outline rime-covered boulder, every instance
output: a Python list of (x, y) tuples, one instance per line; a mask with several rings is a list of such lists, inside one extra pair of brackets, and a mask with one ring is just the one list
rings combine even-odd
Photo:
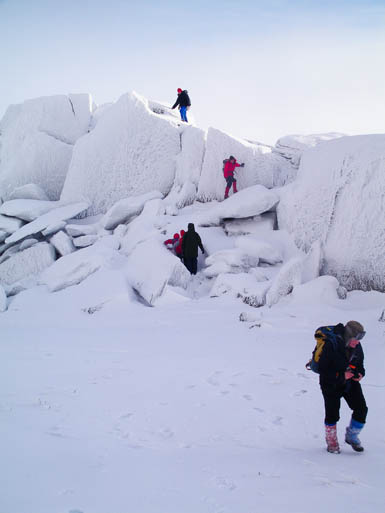
[(30, 199), (14, 199), (4, 202), (0, 207), (0, 214), (3, 214), (7, 216), (12, 216), (28, 222), (32, 221), (46, 213), (57, 208), (57, 207), (61, 205), (59, 201), (53, 201)]
[(0, 196), (6, 199), (18, 187), (33, 183), (41, 187), (45, 192), (50, 200), (54, 200), (59, 198), (71, 158), (73, 145), (78, 138), (87, 133), (91, 117), (92, 106), (90, 96), (85, 95), (53, 96), (28, 100), (21, 104), (9, 106), (0, 123), (1, 140), (0, 151)]
[(202, 170), (198, 190), (198, 199), (202, 201), (223, 200), (226, 182), (223, 176), (223, 160), (233, 154), (239, 163), (245, 163), (245, 168), (237, 168), (235, 173), (239, 190), (258, 184), (271, 188), (277, 185), (283, 185), (286, 181), (291, 172), (291, 164), (277, 153), (273, 153), (270, 147), (237, 139), (217, 129), (211, 128), (208, 131)]
[(297, 245), (307, 252), (315, 241), (319, 241), (323, 249), (323, 263), (321, 274), (333, 274), (346, 289), (385, 290), (385, 226), (382, 221), (385, 217), (385, 204), (382, 191), (385, 191), (385, 135), (366, 135), (362, 136), (344, 137), (326, 142), (304, 152), (296, 181), (280, 190), (280, 202), (277, 209), (279, 227), (284, 228), (293, 234)]
[(26, 184), (16, 188), (13, 191), (9, 196), (9, 200), (18, 199), (22, 199), (45, 200), (49, 200), (48, 196), (43, 189), (39, 186), (35, 184), (31, 183), (32, 184)]
[(123, 96), (103, 114), (92, 132), (78, 141), (75, 146), (71, 163), (61, 197), (66, 201), (78, 201), (86, 198), (90, 205), (88, 215), (104, 213), (118, 201), (131, 196), (136, 196), (157, 190), (164, 194), (169, 192), (174, 182), (176, 165), (175, 158), (181, 151), (179, 127), (176, 121), (152, 112), (146, 100), (135, 93), (130, 93)]
[(65, 232), (61, 230), (54, 234), (50, 239), (50, 243), (56, 250), (60, 256), (64, 256), (71, 253), (75, 251), (75, 247), (71, 238)]
[[(14, 217), (7, 216), (0, 213), (0, 232), (1, 231), (5, 233), (10, 234), (14, 232), (19, 229), (23, 225), (23, 221)], [(1, 212), (1, 206), (0, 208), (0, 212)]]
[(0, 284), (10, 285), (32, 275), (36, 276), (55, 262), (55, 249), (49, 244), (45, 242), (41, 242), (23, 251), (19, 251), (12, 255), (6, 260), (0, 264)]

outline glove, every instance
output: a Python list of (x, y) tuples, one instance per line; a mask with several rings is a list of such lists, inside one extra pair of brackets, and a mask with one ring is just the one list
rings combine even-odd
[(239, 166), (242, 167), (246, 166), (245, 165), (245, 163), (243, 163)]

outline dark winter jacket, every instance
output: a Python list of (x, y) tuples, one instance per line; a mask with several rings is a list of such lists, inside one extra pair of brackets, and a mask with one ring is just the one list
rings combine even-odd
[(187, 107), (191, 106), (191, 103), (187, 90), (185, 90), (180, 93), (179, 93), (176, 101), (172, 108), (172, 109), (176, 108), (179, 104), (180, 107)]
[(364, 362), (364, 356), (362, 347), (360, 343), (354, 348), (346, 347), (344, 339), (344, 325), (340, 323), (334, 327), (334, 332), (337, 336), (337, 345), (335, 348), (332, 343), (326, 343), (323, 348), (319, 362), (320, 382), (321, 386), (324, 384), (338, 384), (343, 385), (345, 382), (345, 372), (348, 368), (349, 364), (354, 365), (356, 371), (364, 376), (365, 375)]
[(198, 246), (201, 250), (203, 254), (204, 250), (201, 239), (199, 235), (195, 230), (194, 224), (189, 223), (188, 230), (183, 237), (182, 245), (182, 249), (183, 257), (188, 259), (191, 258), (197, 258), (198, 254)]

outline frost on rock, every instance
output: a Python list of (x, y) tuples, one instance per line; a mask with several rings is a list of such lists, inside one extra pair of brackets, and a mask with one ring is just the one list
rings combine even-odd
[(19, 247), (19, 251), (22, 251), (34, 245), (39, 242), (39, 240), (35, 238), (31, 237), (29, 238), (27, 238), (22, 241)]
[(7, 298), (6, 293), (2, 285), (0, 283), (0, 312), (2, 312), (6, 311), (7, 307)]
[(237, 193), (226, 200), (219, 203), (199, 215), (197, 220), (197, 224), (202, 226), (219, 225), (223, 219), (236, 218), (244, 218), (256, 216), (269, 210), (276, 206), (279, 200), (279, 196), (273, 191), (268, 189), (261, 185), (255, 185)]
[(90, 95), (55, 96), (39, 98), (26, 101), (22, 104), (10, 105), (0, 123), (1, 140), (0, 157), (0, 195), (7, 199), (15, 188), (32, 183), (39, 185), (51, 200), (58, 199), (61, 191), (71, 158), (73, 145), (77, 139), (87, 132), (91, 116), (91, 104)]
[(100, 268), (114, 260), (117, 254), (115, 250), (96, 244), (91, 247), (84, 248), (58, 259), (52, 266), (43, 272), (40, 279), (42, 284), (46, 284), (51, 292), (61, 290), (80, 283)]
[(283, 262), (283, 257), (279, 250), (275, 249), (274, 247), (267, 243), (262, 241), (247, 237), (238, 237), (235, 241), (235, 246), (241, 250), (245, 253), (250, 257), (254, 257), (261, 262), (273, 265)]
[(111, 207), (102, 218), (100, 223), (102, 227), (108, 230), (113, 230), (120, 224), (128, 222), (134, 217), (138, 216), (142, 211), (146, 202), (155, 199), (163, 199), (163, 194), (158, 191), (151, 191), (151, 192), (138, 196), (131, 197), (120, 200)]
[(19, 187), (15, 188), (9, 196), (9, 200), (18, 199), (27, 199), (42, 200), (46, 201), (50, 199), (42, 188), (36, 184), (30, 183), (31, 184), (26, 184)]
[(124, 198), (141, 195), (156, 190), (166, 195), (173, 185), (175, 174), (175, 158), (180, 152), (180, 136), (177, 123), (153, 112), (149, 109), (147, 101), (135, 93), (123, 95), (116, 104), (110, 107), (100, 119), (92, 132), (78, 141), (75, 146), (71, 163), (61, 197), (66, 201), (73, 201), (87, 198), (91, 204), (88, 215), (104, 213), (118, 201)]
[(57, 208), (62, 204), (58, 201), (50, 201), (31, 199), (13, 199), (15, 200), (10, 200), (3, 203), (0, 208), (0, 213), (9, 216), (13, 216), (26, 221), (32, 221), (46, 213)]
[(224, 222), (224, 229), (227, 235), (240, 235), (259, 234), (262, 236), (265, 231), (270, 231), (274, 229), (276, 221), (276, 216), (275, 212), (269, 212), (256, 216), (244, 219), (235, 219)]
[(272, 152), (270, 147), (259, 144), (255, 144), (235, 138), (217, 129), (209, 128), (207, 136), (206, 148), (198, 190), (198, 197), (199, 201), (223, 200), (226, 184), (223, 174), (223, 160), (233, 154), (239, 163), (245, 163), (245, 168), (236, 168), (235, 174), (237, 181), (238, 190), (244, 189), (259, 183), (268, 188), (284, 184), (283, 176), (287, 175), (291, 164), (279, 155)]
[(344, 134), (331, 132), (332, 133), (304, 135), (289, 135), (282, 137), (277, 141), (273, 151), (277, 152), (283, 157), (289, 160), (295, 168), (298, 168), (300, 163), (303, 151), (309, 148), (314, 147), (323, 142), (342, 137), (344, 136)]
[(360, 136), (344, 137), (320, 144), (314, 148), (304, 151), (296, 182), (280, 190), (281, 201), (277, 209), (279, 226), (286, 229), (293, 234), (297, 245), (307, 251), (316, 240), (322, 244), (324, 254), (322, 274), (332, 274), (349, 290), (356, 289), (385, 291), (385, 224), (378, 221), (385, 218), (385, 205), (381, 191), (385, 190), (385, 135)]
[(311, 246), (310, 250), (306, 255), (303, 261), (302, 274), (302, 283), (306, 283), (319, 277), (322, 263), (322, 255), (323, 255), (321, 243), (319, 241), (315, 241)]
[[(23, 221), (19, 219), (12, 217), (7, 216), (0, 214), (0, 231), (4, 232), (5, 233), (10, 234), (18, 230), (23, 225)], [(0, 210), (1, 212), (1, 208), (0, 206)]]
[(292, 258), (282, 266), (278, 273), (275, 277), (271, 286), (266, 295), (266, 304), (270, 307), (277, 303), (281, 299), (291, 293), (294, 287), (301, 284), (302, 262), (302, 258)]
[(71, 238), (63, 231), (59, 231), (51, 237), (50, 242), (59, 254), (60, 256), (64, 256), (71, 253), (75, 251), (75, 248)]
[(67, 225), (66, 221), (58, 221), (60, 222), (55, 222), (49, 225), (46, 229), (42, 230), (42, 235), (46, 237), (50, 235), (54, 234), (59, 231), (66, 227), (66, 223)]
[(205, 262), (207, 266), (202, 272), (208, 277), (212, 277), (222, 273), (242, 273), (247, 271), (252, 267), (258, 266), (259, 260), (258, 256), (250, 255), (238, 248), (222, 250), (209, 256)]
[(14, 243), (28, 236), (39, 232), (47, 228), (47, 227), (65, 220), (70, 219), (85, 211), (89, 205), (84, 202), (80, 203), (77, 203), (61, 206), (43, 215), (31, 222), (23, 226), (6, 239), (6, 243)]
[(190, 274), (178, 258), (173, 255), (156, 239), (151, 239), (137, 245), (130, 255), (128, 259), (126, 274), (129, 282), (133, 288), (149, 305), (154, 306), (157, 299), (161, 297), (167, 285), (176, 286), (186, 288), (190, 280)]
[(48, 267), (52, 265), (55, 260), (55, 249), (46, 242), (41, 242), (23, 251), (19, 251), (0, 264), (0, 283), (9, 285), (21, 280), (31, 275), (36, 275)]

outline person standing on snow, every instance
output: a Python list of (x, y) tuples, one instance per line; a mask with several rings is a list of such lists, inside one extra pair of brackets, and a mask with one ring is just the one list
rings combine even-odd
[(176, 255), (182, 262), (183, 260), (183, 255), (182, 248), (183, 238), (185, 234), (185, 232), (182, 228), (182, 230), (180, 230), (180, 234), (179, 241), (175, 248)]
[(343, 396), (352, 411), (352, 415), (350, 423), (346, 429), (345, 440), (355, 451), (360, 452), (364, 451), (358, 436), (364, 426), (368, 410), (360, 383), (365, 374), (364, 363), (364, 355), (360, 340), (366, 335), (363, 327), (358, 321), (349, 321), (346, 325), (340, 324), (333, 327), (337, 342), (335, 346), (325, 342), (319, 361), (320, 387), (324, 398), (325, 408), (325, 432), (328, 453), (340, 453), (337, 435), (337, 423), (340, 417), (340, 401)]
[(180, 88), (177, 89), (178, 96), (176, 101), (172, 107), (172, 109), (175, 109), (178, 105), (180, 111), (181, 119), (182, 121), (187, 123), (188, 122), (187, 117), (187, 111), (188, 109), (191, 105), (191, 103), (187, 90), (183, 90)]
[(179, 233), (175, 233), (172, 239), (169, 239), (165, 241), (164, 242), (168, 249), (173, 249), (177, 254), (177, 248), (180, 243), (180, 238)]
[(223, 171), (224, 177), (227, 183), (224, 199), (227, 199), (230, 191), (231, 185), (233, 185), (233, 193), (237, 193), (236, 180), (234, 177), (234, 171), (236, 167), (244, 167), (244, 163), (238, 164), (234, 156), (230, 155), (229, 159), (225, 159), (223, 162), (224, 166), (223, 167)]
[(182, 251), (184, 263), (186, 267), (190, 272), (190, 273), (195, 275), (197, 271), (198, 246), (204, 255), (205, 251), (200, 237), (196, 231), (193, 223), (188, 223), (188, 231), (184, 234), (182, 244)]

